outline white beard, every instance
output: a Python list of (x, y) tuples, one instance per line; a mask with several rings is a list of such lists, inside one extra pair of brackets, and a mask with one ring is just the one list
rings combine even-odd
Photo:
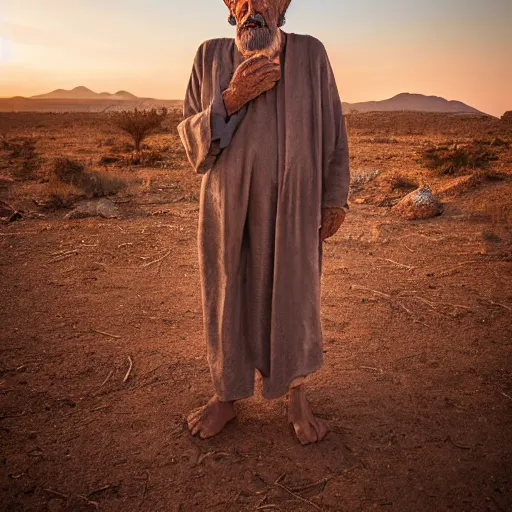
[(243, 45), (238, 36), (236, 37), (235, 42), (239, 51), (245, 58), (249, 58), (258, 55), (264, 55), (271, 59), (275, 57), (279, 52), (281, 45), (282, 39), (282, 35), (281, 30), (277, 29), (275, 36), (269, 45), (263, 49), (249, 50), (243, 47)]

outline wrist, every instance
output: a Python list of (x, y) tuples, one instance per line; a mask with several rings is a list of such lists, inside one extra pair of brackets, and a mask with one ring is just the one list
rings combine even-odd
[(233, 92), (230, 88), (229, 88), (224, 91), (223, 90), (222, 96), (225, 108), (228, 115), (229, 116), (230, 116), (235, 113), (238, 109), (236, 105), (236, 104)]

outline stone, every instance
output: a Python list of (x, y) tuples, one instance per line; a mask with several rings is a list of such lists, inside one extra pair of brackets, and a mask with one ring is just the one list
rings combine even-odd
[(84, 202), (79, 204), (70, 212), (64, 217), (67, 219), (77, 219), (93, 217), (97, 216), (109, 219), (110, 218), (116, 218), (120, 216), (119, 207), (113, 202), (105, 197), (97, 200)]
[(434, 195), (429, 185), (424, 185), (407, 195), (397, 204), (391, 209), (392, 212), (400, 216), (409, 220), (418, 220), (431, 218), (440, 215), (443, 211), (443, 205)]

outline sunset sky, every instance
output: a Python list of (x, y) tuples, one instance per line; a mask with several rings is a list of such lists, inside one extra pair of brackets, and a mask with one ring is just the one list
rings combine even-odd
[[(293, 0), (287, 16), (286, 32), (307, 33), (319, 38), (326, 45), (336, 76), (342, 101), (351, 102), (385, 99), (402, 92), (419, 93), (460, 100), (480, 110), (497, 116), (512, 108), (512, 37), (511, 32), (512, 0), (316, 0)], [(127, 90), (137, 95), (162, 99), (183, 99), (195, 51), (203, 40), (218, 37), (234, 37), (234, 30), (227, 22), (227, 10), (222, 0), (0, 0), (0, 97), (27, 96), (84, 85), (98, 92)]]

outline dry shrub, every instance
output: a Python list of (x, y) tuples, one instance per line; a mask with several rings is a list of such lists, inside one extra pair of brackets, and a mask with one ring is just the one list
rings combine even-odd
[(139, 151), (134, 151), (128, 155), (124, 158), (124, 162), (128, 165), (134, 165), (153, 166), (157, 163), (161, 162), (165, 159), (160, 151), (156, 150), (143, 149)]
[(163, 121), (167, 118), (168, 111), (165, 107), (160, 110), (154, 108), (150, 110), (142, 110), (126, 111), (113, 112), (109, 114), (110, 121), (117, 127), (132, 137), (136, 151), (140, 151), (142, 142), (148, 135), (161, 128)]
[(26, 138), (22, 138), (16, 141), (4, 139), (2, 142), (2, 149), (9, 151), (8, 158), (10, 165), (12, 174), (15, 179), (23, 181), (37, 178), (36, 171), (41, 168), (44, 160), (36, 151), (36, 147), (37, 139), (30, 137)]
[(351, 187), (356, 187), (354, 188), (360, 187), (372, 181), (380, 174), (380, 170), (374, 169), (376, 170), (371, 170), (355, 171), (351, 172)]
[(79, 199), (84, 198), (84, 194), (76, 187), (69, 184), (63, 183), (55, 177), (48, 181), (46, 188), (48, 198), (46, 202), (46, 205), (51, 208), (69, 208), (73, 203)]
[(498, 159), (495, 153), (480, 142), (470, 144), (449, 146), (445, 145), (430, 147), (424, 150), (421, 155), (422, 163), (428, 168), (433, 169), (440, 175), (456, 175), (467, 174), (467, 170), (480, 169), (486, 169), (490, 162)]
[(112, 175), (105, 172), (91, 171), (86, 170), (84, 165), (80, 162), (75, 161), (68, 158), (56, 158), (51, 174), (50, 182), (56, 180), (63, 184), (71, 186), (78, 190), (87, 197), (102, 197), (115, 194), (121, 190), (126, 186), (126, 181), (118, 176)]

